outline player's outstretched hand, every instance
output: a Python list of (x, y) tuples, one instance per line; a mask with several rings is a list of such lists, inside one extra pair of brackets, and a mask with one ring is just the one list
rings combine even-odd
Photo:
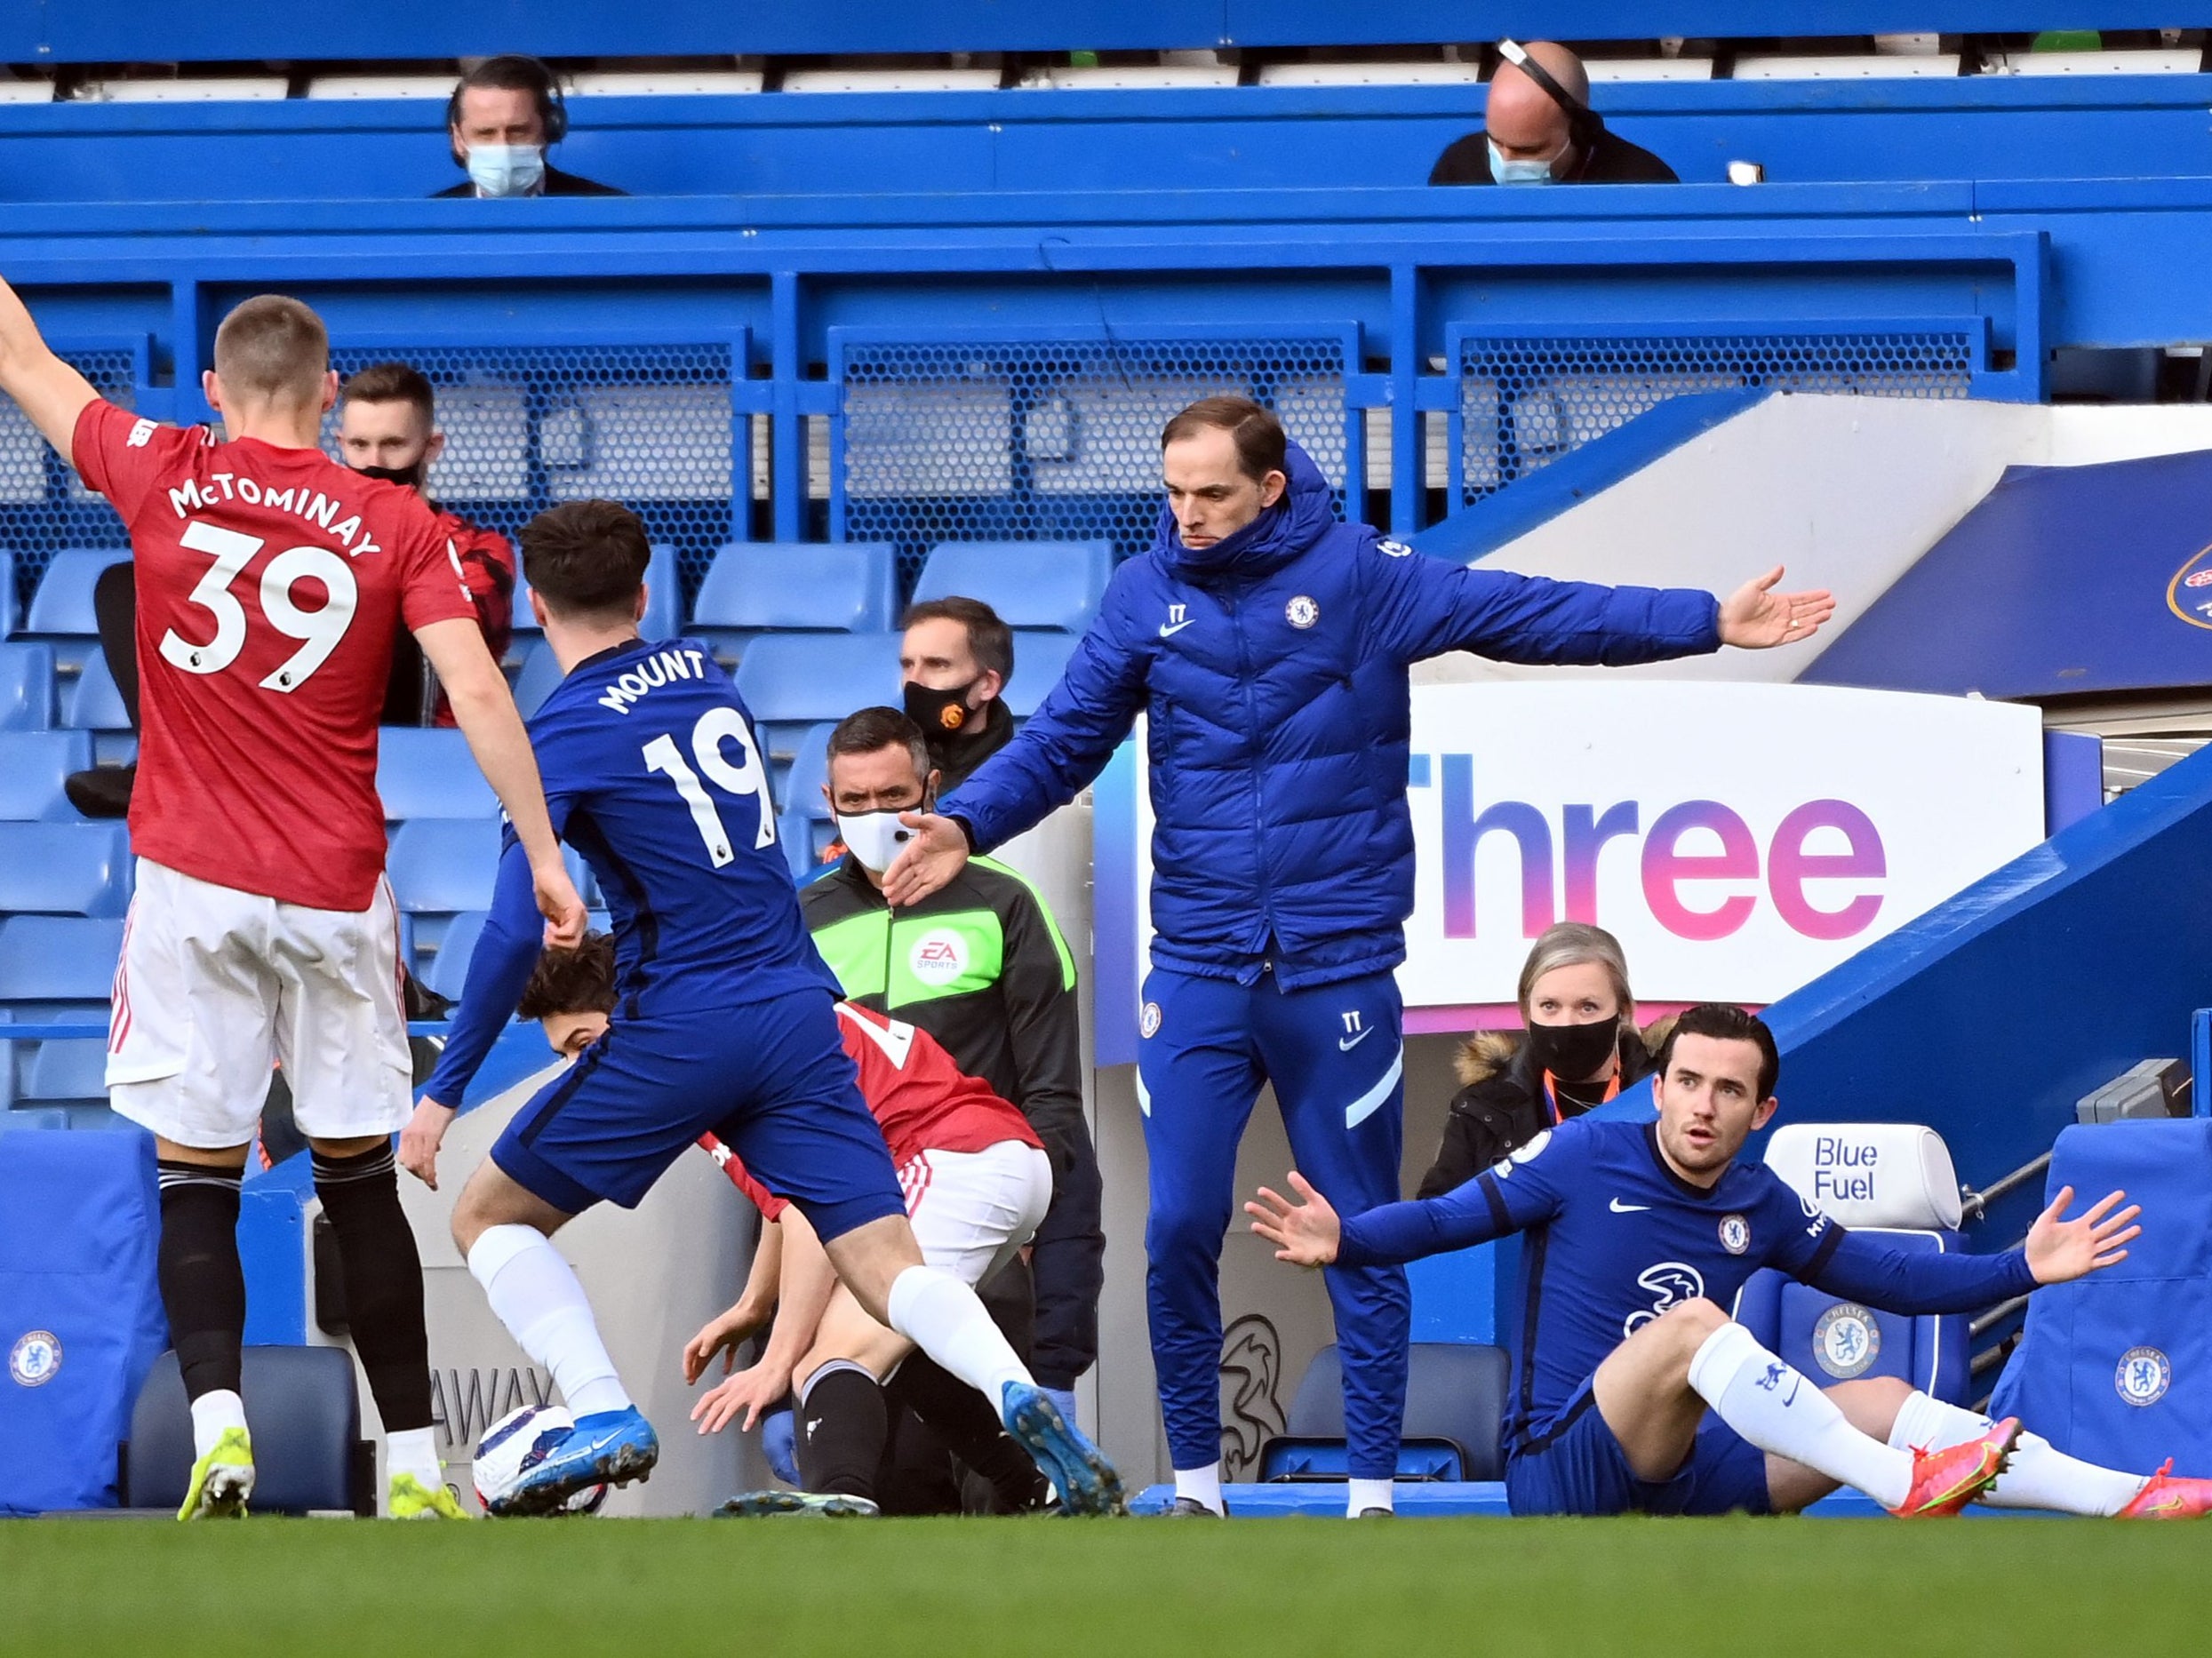
[(892, 908), (911, 907), (936, 892), (957, 876), (970, 857), (967, 837), (953, 819), (934, 813), (902, 812), (899, 822), (917, 832), (897, 856), (885, 873), (883, 893), (887, 905)]
[(705, 1325), (684, 1348), (683, 1358), (683, 1375), (687, 1385), (695, 1383), (709, 1367), (718, 1351), (723, 1356), (724, 1375), (731, 1373), (739, 1347), (768, 1324), (773, 1308), (759, 1311), (742, 1300)]
[(1785, 571), (1778, 565), (1762, 576), (1745, 583), (1722, 602), (1720, 614), (1720, 633), (1722, 643), (1744, 649), (1765, 649), (1809, 640), (1833, 615), (1836, 605), (1832, 594), (1825, 589), (1783, 594), (1772, 591)]
[(2124, 1246), (2139, 1235), (2142, 1228), (2132, 1224), (2141, 1213), (2139, 1205), (2113, 1212), (2125, 1200), (2125, 1192), (2115, 1190), (2078, 1218), (2069, 1221), (2061, 1218), (2075, 1195), (2072, 1187), (2063, 1187), (2029, 1230), (2024, 1247), (2027, 1262), (2039, 1285), (2050, 1285), (2075, 1279), (2124, 1260), (2128, 1252)]
[(399, 1163), (433, 1191), (437, 1190), (436, 1159), (442, 1140), (456, 1114), (455, 1111), (427, 1096), (420, 1101), (401, 1135), (397, 1156)]
[(763, 1415), (790, 1390), (791, 1376), (788, 1370), (763, 1362), (734, 1375), (705, 1395), (693, 1407), (690, 1418), (698, 1423), (700, 1435), (721, 1431), (743, 1412), (742, 1430), (750, 1431)]
[(544, 941), (546, 946), (573, 949), (581, 945), (587, 928), (587, 910), (563, 863), (556, 857), (548, 868), (532, 868), (533, 885), (538, 905), (547, 922)]
[(1335, 1261), (1341, 1236), (1341, 1221), (1333, 1208), (1301, 1175), (1292, 1169), (1288, 1180), (1304, 1202), (1294, 1203), (1264, 1185), (1258, 1189), (1258, 1200), (1243, 1206), (1252, 1218), (1251, 1231), (1275, 1246), (1276, 1259), (1304, 1266), (1319, 1267)]

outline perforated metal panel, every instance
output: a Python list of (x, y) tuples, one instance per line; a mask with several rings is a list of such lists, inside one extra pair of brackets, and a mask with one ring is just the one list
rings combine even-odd
[(929, 547), (946, 540), (1107, 538), (1123, 557), (1150, 546), (1161, 499), (1158, 439), (1164, 422), (1192, 401), (1225, 393), (1249, 396), (1274, 410), (1332, 483), (1338, 516), (1361, 488), (1361, 454), (1350, 439), (1344, 377), (1357, 348), (1349, 331), (1314, 336), (1187, 336), (1141, 338), (970, 336), (890, 339), (833, 329), (830, 372), (842, 392), (833, 431), (832, 538), (892, 542), (898, 546), (903, 581), (909, 585)]
[(1975, 333), (1962, 327), (1841, 332), (1691, 333), (1627, 337), (1462, 334), (1453, 330), (1460, 382), (1455, 490), (1459, 504), (1467, 504), (1537, 470), (1669, 398), (1694, 393), (1745, 387), (1923, 398), (1965, 398), (1979, 363)]
[[(746, 478), (748, 427), (732, 408), (732, 377), (741, 372), (742, 342), (694, 344), (356, 347), (333, 351), (333, 366), (345, 377), (379, 361), (409, 362), (432, 381), (447, 444), (427, 482), (442, 505), (511, 537), (536, 513), (564, 501), (596, 498), (617, 499), (637, 513), (653, 543), (675, 548), (687, 608), (717, 546), (742, 536), (743, 499), (733, 505), (733, 481)], [(324, 448), (338, 457), (335, 415), (324, 428)]]
[[(129, 541), (123, 522), (103, 498), (89, 490), (11, 399), (0, 398), (0, 546), (13, 551), (18, 602), (27, 607), (38, 580), (55, 553), (68, 546), (124, 546)], [(103, 395), (124, 407), (132, 407), (145, 367), (144, 348), (122, 346), (114, 348), (71, 349), (62, 353)]]

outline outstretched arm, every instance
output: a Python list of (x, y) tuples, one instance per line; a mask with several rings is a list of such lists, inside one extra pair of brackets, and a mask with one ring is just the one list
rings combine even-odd
[(17, 403), (55, 450), (74, 465), (72, 448), (78, 418), (99, 395), (80, 372), (51, 351), (17, 292), (0, 280), (0, 388)]
[(2038, 1218), (2023, 1247), (1992, 1255), (1901, 1251), (1834, 1227), (1825, 1259), (1803, 1274), (1817, 1288), (1888, 1311), (1910, 1315), (1974, 1311), (2051, 1284), (2079, 1278), (2126, 1258), (2126, 1245), (2140, 1233), (2136, 1206), (2116, 1211), (2125, 1194), (2116, 1191), (2072, 1222), (2060, 1219), (2074, 1194), (2067, 1187)]
[(1256, 1233), (1276, 1246), (1277, 1258), (1298, 1265), (1318, 1266), (1333, 1263), (1351, 1266), (1393, 1264), (1493, 1240), (1547, 1217), (1558, 1208), (1554, 1194), (1523, 1181), (1510, 1206), (1494, 1175), (1487, 1173), (1440, 1197), (1382, 1205), (1345, 1220), (1304, 1177), (1293, 1170), (1288, 1179), (1303, 1201), (1295, 1203), (1267, 1188), (1259, 1188), (1257, 1201), (1244, 1205)]

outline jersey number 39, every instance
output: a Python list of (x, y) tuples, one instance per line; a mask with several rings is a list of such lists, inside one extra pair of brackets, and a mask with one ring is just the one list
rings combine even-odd
[[(300, 648), (259, 682), (261, 689), (286, 694), (299, 688), (329, 658), (345, 635), (358, 606), (358, 584), (344, 560), (325, 547), (301, 546), (280, 553), (265, 567), (259, 587), (262, 615), (279, 634), (302, 642)], [(196, 520), (188, 523), (179, 540), (185, 548), (212, 555), (214, 562), (189, 594), (189, 602), (215, 617), (215, 636), (204, 644), (191, 644), (172, 628), (165, 632), (159, 647), (163, 658), (183, 672), (204, 675), (220, 673), (237, 659), (245, 644), (248, 628), (244, 607), (230, 588), (240, 573), (266, 544), (264, 539)], [(320, 581), (327, 597), (319, 610), (301, 610), (293, 601), (292, 589), (303, 576)]]
[[(720, 868), (734, 861), (731, 840), (715, 802), (702, 783), (700, 773), (731, 796), (754, 795), (757, 812), (755, 849), (772, 847), (777, 836), (770, 801), (767, 772), (743, 715), (735, 707), (723, 706), (710, 709), (697, 721), (690, 737), (697, 770), (685, 760), (672, 735), (663, 734), (643, 746), (647, 769), (667, 775), (689, 809), (714, 867)], [(740, 763), (732, 764), (723, 750), (724, 741), (734, 742), (741, 752)]]

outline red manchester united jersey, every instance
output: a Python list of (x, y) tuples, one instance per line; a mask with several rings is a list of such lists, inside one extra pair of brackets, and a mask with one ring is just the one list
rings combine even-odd
[(383, 814), (375, 786), (377, 731), (398, 629), (476, 617), (457, 560), (429, 509), (410, 490), (349, 471), (315, 450), (281, 448), (252, 437), (221, 443), (208, 428), (169, 428), (95, 400), (77, 421), (73, 459), (84, 482), (110, 499), (129, 529), (134, 554), (141, 717), (140, 756), (129, 822), (137, 853), (197, 879), (309, 907), (357, 912), (368, 908), (386, 859)]
[[(927, 1032), (842, 1000), (836, 1007), (843, 1047), (858, 1068), (861, 1090), (883, 1134), (895, 1164), (902, 1168), (924, 1151), (973, 1152), (1009, 1140), (1042, 1149), (1042, 1143), (1018, 1109), (956, 1067), (949, 1054)], [(701, 1140), (732, 1181), (773, 1221), (787, 1205), (755, 1182), (737, 1155), (710, 1135)]]
[[(513, 630), (513, 599), (517, 565), (515, 552), (506, 537), (452, 512), (434, 508), (439, 530), (446, 537), (459, 562), (463, 578), (474, 602), (476, 618), (489, 650), (496, 661), (505, 658), (511, 643)], [(456, 722), (447, 697), (441, 688), (434, 712), (434, 722), (440, 727), (453, 727)]]

